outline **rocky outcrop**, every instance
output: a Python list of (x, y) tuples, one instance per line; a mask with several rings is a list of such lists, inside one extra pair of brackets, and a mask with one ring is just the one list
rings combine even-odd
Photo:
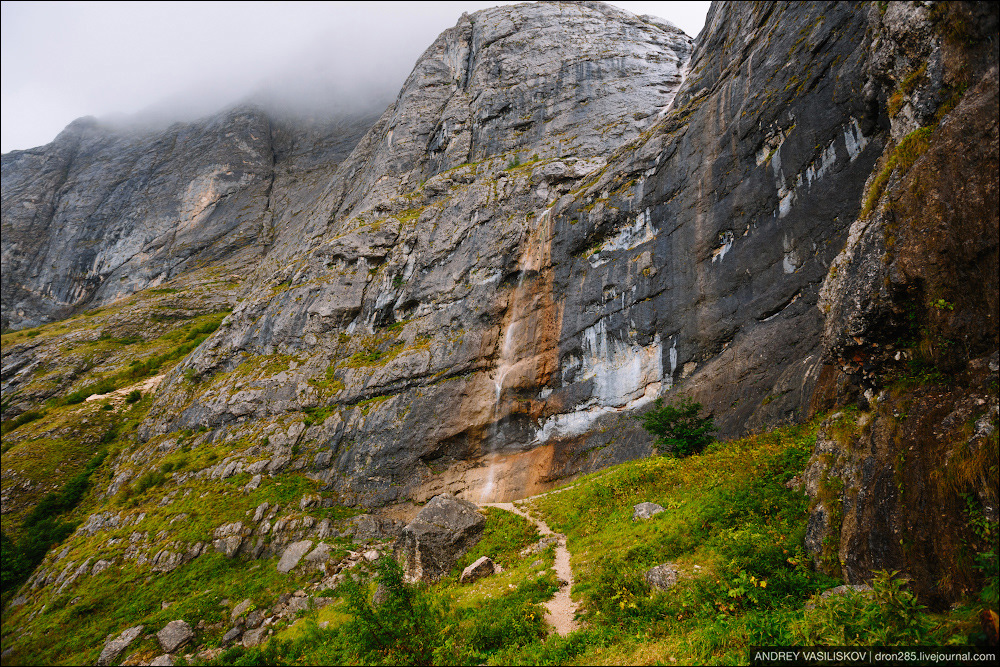
[(191, 640), (194, 636), (194, 632), (188, 624), (182, 620), (175, 620), (170, 622), (157, 633), (157, 639), (162, 649), (167, 653), (172, 653)]
[[(175, 447), (178, 432), (202, 432), (201, 438), (260, 443), (195, 474), (219, 480), (251, 472), (244, 493), (280, 471), (302, 471), (341, 503), (368, 507), (451, 494), (484, 502), (536, 494), (560, 479), (654, 451), (634, 416), (658, 397), (682, 391), (712, 410), (722, 438), (801, 419), (845, 402), (874, 413), (848, 444), (826, 437), (813, 465), (844, 473), (843, 513), (817, 495), (809, 544), (854, 581), (885, 565), (916, 572), (915, 554), (948, 553), (954, 538), (923, 505), (951, 507), (955, 490), (930, 483), (933, 460), (978, 461), (993, 439), (959, 433), (961, 419), (994, 426), (988, 394), (998, 342), (996, 13), (985, 5), (888, 3), (714, 4), (696, 44), (669, 24), (595, 3), (544, 3), (494, 8), (463, 17), (423, 54), (395, 101), (380, 117), (321, 130), (340, 142), (305, 141), (299, 126), (250, 107), (158, 135), (117, 133), (79, 122), (49, 147), (4, 156), (4, 325), (25, 325), (185, 274), (196, 264), (241, 277), (227, 301), (236, 307), (215, 333), (162, 380), (131, 460), (150, 461)], [(276, 553), (314, 534), (282, 525), (271, 545), (264, 544), (275, 510), (263, 508), (249, 521), (222, 526), (213, 546), (228, 555)], [(4, 398), (41, 369), (26, 341), (3, 366)], [(964, 487), (993, 508), (988, 469), (963, 464)], [(121, 463), (107, 492), (116, 493), (140, 470)], [(357, 522), (357, 535), (390, 536), (396, 527)], [(166, 570), (177, 562), (178, 546), (151, 557)], [(928, 538), (915, 550), (898, 542), (905, 529)], [(948, 376), (957, 382), (950, 390), (929, 389), (928, 380)], [(928, 555), (925, 580), (948, 558)], [(818, 547), (838, 534), (835, 556)], [(141, 147), (155, 165), (130, 161)]]
[(119, 635), (113, 639), (109, 640), (103, 648), (97, 660), (97, 665), (101, 666), (114, 664), (120, 656), (136, 638), (140, 636), (145, 626), (140, 625), (126, 629)]
[(485, 524), (485, 518), (474, 504), (445, 494), (432, 499), (403, 530), (395, 546), (396, 557), (403, 563), (405, 577), (411, 581), (433, 581), (448, 574), (460, 556), (479, 541)]
[(663, 507), (657, 504), (649, 502), (645, 502), (635, 505), (633, 508), (632, 521), (642, 520), (647, 520), (664, 511)]
[[(328, 170), (344, 158), (373, 120), (365, 116), (339, 126), (311, 127), (284, 120), (257, 107), (245, 106), (202, 122), (175, 125), (162, 132), (115, 126), (89, 117), (72, 122), (49, 146), (3, 154), (2, 201), (2, 328), (21, 328), (64, 317), (81, 307), (105, 304), (142, 289), (158, 285), (199, 266), (215, 262), (234, 272), (245, 271), (267, 245), (272, 217), (290, 200), (272, 201), (273, 185), (288, 179), (302, 160), (295, 144), (306, 143), (313, 148), (307, 162), (321, 158)], [(330, 132), (336, 141), (318, 145), (308, 140), (321, 131)]]
[(970, 516), (997, 522), (997, 471), (986, 462), (996, 457), (998, 347), (1000, 191), (997, 176), (998, 135), (997, 10), (984, 4), (957, 3), (929, 6), (890, 2), (883, 12), (870, 12), (873, 40), (868, 93), (884, 101), (890, 138), (868, 182), (861, 212), (850, 228), (846, 246), (834, 261), (821, 290), (820, 309), (825, 315), (824, 341), (828, 363), (813, 401), (816, 407), (855, 403), (862, 410), (853, 428), (830, 423), (819, 440), (802, 482), (813, 500), (806, 543), (823, 569), (842, 574), (849, 584), (863, 585), (879, 570), (902, 571), (923, 601), (942, 607), (978, 588), (980, 575), (969, 564), (970, 553), (989, 550), (988, 541), (971, 526)]

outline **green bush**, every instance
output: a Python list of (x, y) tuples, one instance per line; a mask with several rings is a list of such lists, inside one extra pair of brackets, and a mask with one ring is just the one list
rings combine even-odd
[(27, 411), (10, 420), (4, 422), (0, 428), (3, 435), (25, 424), (43, 417), (45, 413), (44, 411)]
[(373, 604), (368, 597), (368, 589), (348, 576), (344, 583), (349, 609), (355, 617), (344, 626), (344, 633), (352, 638), (353, 648), (368, 664), (400, 664), (429, 665), (434, 663), (434, 649), (440, 640), (446, 614), (448, 610), (446, 606), (435, 602), (424, 588), (404, 583), (402, 568), (393, 558), (384, 557), (376, 562), (377, 579), (386, 594), (381, 604)]
[(0, 531), (3, 554), (0, 586), (4, 595), (20, 586), (30, 576), (52, 545), (59, 543), (75, 531), (77, 523), (62, 521), (59, 517), (75, 508), (82, 499), (88, 488), (90, 475), (101, 465), (107, 455), (106, 451), (100, 451), (89, 461), (84, 470), (69, 480), (58, 493), (47, 493), (22, 522), (20, 539), (16, 543)]
[(676, 457), (683, 457), (699, 453), (715, 439), (710, 434), (716, 430), (712, 416), (699, 417), (703, 405), (693, 401), (688, 397), (683, 397), (677, 405), (664, 405), (662, 399), (656, 400), (654, 409), (640, 417), (646, 430), (656, 436), (656, 445)]
[(133, 390), (126, 396), (126, 403), (131, 404), (141, 400), (142, 395), (139, 390)]

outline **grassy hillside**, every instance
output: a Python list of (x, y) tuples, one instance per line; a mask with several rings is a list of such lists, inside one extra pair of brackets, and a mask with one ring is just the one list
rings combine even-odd
[[(488, 508), (486, 535), (445, 580), (428, 587), (404, 586), (384, 540), (349, 536), (356, 509), (341, 506), (310, 467), (315, 451), (300, 451), (298, 433), (325, 414), (292, 414), (275, 417), (250, 436), (180, 430), (141, 442), (134, 435), (153, 401), (142, 383), (169, 371), (220, 324), (228, 303), (205, 300), (198, 284), (147, 291), (131, 302), (3, 338), (5, 357), (18, 350), (39, 362), (3, 410), (3, 664), (93, 664), (108, 638), (133, 625), (145, 625), (144, 634), (118, 659), (134, 665), (160, 654), (155, 632), (172, 620), (183, 619), (196, 629), (194, 640), (180, 652), (193, 664), (327, 663), (556, 664), (745, 663), (749, 646), (809, 644), (965, 644), (981, 640), (978, 613), (997, 606), (996, 529), (971, 502), (963, 518), (990, 551), (967, 557), (988, 575), (984, 589), (946, 613), (930, 613), (892, 572), (877, 576), (873, 592), (817, 597), (842, 582), (817, 571), (803, 547), (811, 503), (794, 479), (804, 471), (820, 431), (848, 440), (871, 416), (853, 411), (728, 442), (717, 442), (690, 458), (655, 457), (611, 467), (521, 505), (567, 537), (582, 628), (565, 637), (549, 633), (541, 606), (558, 588), (552, 547), (521, 555), (539, 537), (530, 521), (500, 509)], [(331, 556), (322, 567), (282, 573), (275, 567), (286, 543), (307, 538), (328, 546)], [(235, 622), (254, 614), (270, 618), (259, 647), (233, 647), (222, 639)], [(471, 585), (459, 584), (461, 568), (485, 554), (505, 570)], [(643, 576), (651, 567), (668, 563), (678, 574), (677, 584), (665, 591), (651, 588)], [(665, 508), (649, 520), (632, 521), (633, 505), (648, 500)], [(238, 524), (244, 551), (225, 554), (226, 527)], [(282, 466), (255, 479), (254, 471), (280, 458)], [(382, 557), (372, 562), (360, 555), (374, 548)], [(837, 545), (830, 543), (822, 553), (837, 554)], [(336, 579), (335, 572), (365, 575)]]
[[(978, 613), (996, 602), (996, 571), (981, 598), (973, 598), (943, 614), (929, 613), (901, 582), (887, 575), (877, 578), (872, 593), (851, 593), (823, 598), (817, 594), (842, 582), (815, 572), (802, 548), (809, 499), (789, 482), (804, 469), (821, 423), (817, 421), (711, 446), (701, 455), (683, 459), (661, 457), (627, 463), (590, 475), (563, 489), (532, 500), (526, 507), (567, 536), (576, 581), (572, 594), (581, 603), (583, 628), (565, 637), (546, 633), (540, 606), (559, 586), (552, 572), (553, 550), (521, 556), (519, 551), (538, 537), (528, 520), (498, 509), (488, 509), (486, 536), (446, 579), (431, 587), (407, 587), (389, 557), (359, 568), (374, 576), (318, 593), (323, 608), (303, 611), (275, 628), (267, 643), (252, 649), (219, 647), (228, 608), (245, 597), (262, 606), (310, 580), (276, 573), (273, 559), (253, 562), (230, 561), (216, 554), (152, 580), (135, 575), (136, 601), (126, 608), (109, 604), (122, 580), (73, 592), (82, 601), (48, 604), (32, 625), (32, 652), (18, 653), (16, 663), (35, 659), (65, 663), (95, 658), (103, 636), (140, 622), (155, 630), (173, 618), (205, 622), (189, 654), (192, 664), (477, 664), (744, 664), (751, 645), (813, 644), (858, 645), (966, 644), (981, 640)], [(504, 572), (467, 586), (458, 582), (460, 569), (482, 554), (502, 564)], [(667, 561), (681, 573), (677, 585), (666, 591), (651, 590), (641, 573)], [(632, 506), (643, 501), (656, 502), (666, 509), (649, 520), (632, 521)], [(848, 412), (825, 424), (845, 432), (855, 427), (855, 415)], [(159, 651), (149, 634), (133, 656), (148, 660)], [(378, 606), (370, 603), (380, 581), (387, 601)], [(24, 613), (5, 617), (5, 629), (14, 626)], [(172, 604), (160, 610), (160, 599)]]

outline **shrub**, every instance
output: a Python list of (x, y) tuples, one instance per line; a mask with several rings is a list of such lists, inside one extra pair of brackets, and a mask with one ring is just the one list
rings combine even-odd
[(133, 390), (126, 396), (126, 403), (132, 404), (140, 400), (142, 396), (140, 390)]
[(646, 430), (656, 436), (656, 445), (677, 457), (683, 457), (699, 453), (715, 439), (709, 434), (716, 430), (712, 416), (699, 417), (703, 404), (692, 401), (689, 397), (685, 397), (676, 405), (663, 405), (662, 399), (656, 400), (654, 409), (640, 417)]
[(403, 579), (403, 572), (399, 564), (391, 557), (384, 557), (375, 563), (379, 582), (385, 593), (384, 601), (376, 606), (368, 600), (367, 589), (348, 576), (343, 586), (347, 594), (348, 605), (354, 617), (344, 629), (344, 634), (353, 638), (354, 649), (362, 656), (376, 664), (433, 665), (434, 649), (440, 640), (447, 610), (443, 605), (435, 604), (426, 590), (422, 587), (407, 585)]

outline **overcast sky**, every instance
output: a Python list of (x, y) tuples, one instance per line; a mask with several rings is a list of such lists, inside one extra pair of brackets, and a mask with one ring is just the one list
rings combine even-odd
[[(186, 120), (217, 111), (263, 89), (325, 105), (332, 90), (346, 90), (359, 97), (393, 98), (416, 60), (441, 31), (454, 25), (461, 14), (508, 2), (248, 2), (39, 3), (3, 1), (0, 21), (2, 129), (1, 152), (47, 144), (73, 119), (89, 115), (104, 117), (141, 113)], [(709, 2), (611, 2), (635, 14), (651, 14), (669, 20), (694, 38), (704, 23)]]

